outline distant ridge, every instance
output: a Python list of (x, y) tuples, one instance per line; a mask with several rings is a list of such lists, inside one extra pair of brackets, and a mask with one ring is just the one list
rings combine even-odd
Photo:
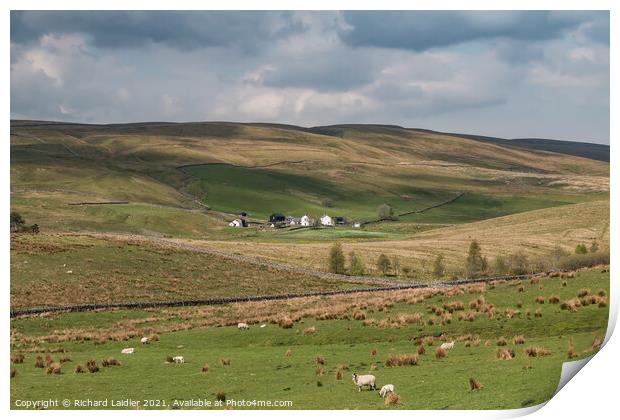
[(503, 146), (516, 147), (532, 150), (539, 150), (581, 157), (606, 162), (610, 162), (610, 146), (593, 143), (558, 140), (539, 138), (523, 138), (507, 139), (488, 136), (454, 133), (443, 132), (424, 129), (412, 129), (418, 131), (448, 135), (479, 141), (490, 143), (499, 144)]

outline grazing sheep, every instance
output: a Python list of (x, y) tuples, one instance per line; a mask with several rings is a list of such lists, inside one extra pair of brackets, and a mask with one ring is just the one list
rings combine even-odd
[(453, 340), (452, 342), (448, 342), (441, 344), (440, 348), (446, 350), (450, 350), (454, 348), (454, 346), (455, 342)]
[(181, 364), (185, 363), (184, 362), (184, 360), (183, 356), (174, 356), (173, 359), (174, 363)]
[(352, 378), (353, 382), (358, 386), (358, 392), (361, 392), (361, 388), (364, 386), (368, 386), (370, 390), (376, 390), (375, 383), (376, 379), (374, 375), (358, 375), (355, 373), (353, 373)]
[(140, 343), (144, 345), (144, 344), (148, 344), (149, 342), (149, 338), (147, 337), (142, 337), (140, 341)]
[(248, 324), (243, 322), (239, 322), (237, 326), (238, 329), (241, 330), (249, 330), (250, 328)]
[(387, 384), (382, 387), (379, 393), (379, 395), (383, 398), (385, 398), (388, 394), (389, 393), (394, 393), (394, 385), (392, 384)]
[(121, 350), (121, 353), (124, 354), (133, 354), (134, 352), (134, 348), (125, 348)]
[(262, 324), (261, 326), (260, 324), (260, 328), (265, 328), (266, 326), (266, 324)]

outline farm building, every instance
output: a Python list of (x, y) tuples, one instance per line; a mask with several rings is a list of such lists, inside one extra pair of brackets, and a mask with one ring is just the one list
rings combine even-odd
[(269, 218), (269, 222), (272, 223), (277, 223), (284, 222), (286, 221), (286, 217), (283, 214), (279, 213), (273, 213)]
[(320, 219), (321, 225), (326, 226), (334, 226), (334, 222), (332, 218), (328, 215), (323, 215)]
[(300, 225), (303, 226), (309, 226), (313, 223), (308, 215), (305, 215), (301, 217), (300, 221)]
[(346, 218), (341, 216), (336, 216), (334, 219), (334, 223), (337, 225), (345, 225), (346, 223)]
[(230, 227), (235, 227), (237, 228), (244, 227), (244, 224), (242, 220), (240, 219), (233, 219), (229, 224)]
[(296, 226), (300, 225), (302, 219), (289, 216), (287, 217), (286, 218), (286, 223), (291, 226)]

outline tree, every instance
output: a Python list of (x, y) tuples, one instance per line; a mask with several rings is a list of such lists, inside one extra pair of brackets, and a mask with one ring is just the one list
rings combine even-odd
[(393, 269), (396, 276), (398, 277), (400, 276), (401, 268), (400, 260), (398, 256), (393, 256), (391, 264)]
[(593, 241), (590, 247), (590, 253), (594, 253), (599, 251), (600, 248), (599, 245), (596, 240), (594, 241)]
[(324, 198), (321, 203), (322, 207), (329, 208), (333, 207), (333, 200), (330, 198)]
[(382, 272), (383, 275), (385, 275), (390, 271), (391, 267), (391, 263), (389, 259), (385, 254), (381, 254), (378, 258), (377, 263), (377, 269)]
[(330, 250), (329, 257), (329, 271), (333, 273), (340, 274), (345, 274), (345, 257), (340, 243), (337, 242), (333, 244)]
[(377, 209), (377, 215), (379, 219), (393, 219), (394, 217), (394, 213), (393, 209), (390, 205), (386, 204), (381, 204)]
[(36, 234), (38, 234), (40, 231), (39, 225), (35, 223), (30, 227), (31, 233)]
[(494, 259), (493, 266), (493, 273), (496, 275), (507, 275), (509, 271), (509, 266), (505, 256), (501, 255), (496, 255)]
[(16, 212), (11, 212), (10, 215), (10, 227), (11, 231), (16, 232), (18, 232), (24, 226), (25, 222), (24, 218), (18, 213)]
[(588, 250), (585, 244), (578, 244), (575, 249), (575, 254), (587, 254), (588, 252)]
[(350, 269), (349, 271), (351, 275), (356, 276), (363, 276), (365, 273), (365, 268), (363, 263), (361, 259), (353, 252), (352, 251), (349, 255), (350, 261)]
[(439, 278), (441, 278), (445, 276), (445, 271), (446, 269), (444, 261), (444, 257), (442, 254), (438, 254), (440, 255), (437, 255), (433, 263), (433, 273), (434, 277)]
[(481, 249), (479, 243), (474, 239), (470, 244), (466, 260), (465, 267), (465, 273), (467, 278), (474, 278), (483, 275), (487, 268), (488, 264), (486, 258), (482, 256)]
[(529, 265), (528, 259), (526, 255), (522, 252), (518, 252), (509, 256), (508, 263), (509, 261), (510, 274), (515, 275), (522, 275), (528, 273)]

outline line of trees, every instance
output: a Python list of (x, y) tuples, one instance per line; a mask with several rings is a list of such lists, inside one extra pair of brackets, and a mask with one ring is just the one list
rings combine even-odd
[[(559, 246), (554, 247), (548, 254), (540, 256), (530, 257), (522, 251), (512, 253), (496, 255), (490, 263), (479, 242), (474, 239), (469, 245), (467, 254), (461, 270), (448, 272), (444, 255), (440, 254), (436, 255), (429, 270), (426, 261), (422, 261), (422, 270), (425, 276), (431, 276), (436, 279), (465, 277), (466, 278), (476, 278), (488, 276), (518, 275), (555, 270), (571, 270), (582, 267), (588, 267), (603, 264), (609, 264), (610, 258), (609, 248), (602, 250), (599, 244), (595, 241), (588, 246), (584, 243), (577, 245), (573, 254), (569, 253)], [(338, 274), (348, 274), (356, 276), (362, 276), (367, 274), (366, 268), (361, 258), (352, 251), (349, 253), (348, 264), (340, 243), (336, 243), (330, 248), (329, 259), (329, 271)], [(378, 257), (374, 267), (383, 276), (409, 277), (414, 270), (408, 266), (401, 266), (400, 260), (398, 256), (389, 257), (382, 253)]]
[(25, 220), (22, 215), (17, 212), (10, 212), (10, 232), (15, 233), (24, 232), (36, 234), (40, 232), (40, 228), (36, 223), (32, 225), (27, 225)]

